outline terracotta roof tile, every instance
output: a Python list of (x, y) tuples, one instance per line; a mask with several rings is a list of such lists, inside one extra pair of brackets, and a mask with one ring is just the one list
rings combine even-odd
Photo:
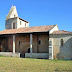
[(0, 30), (0, 34), (10, 34), (21, 33), (25, 33), (38, 32), (47, 32), (48, 31), (56, 25), (50, 25), (48, 26), (41, 26), (29, 27), (25, 27), (17, 29), (8, 29), (1, 31)]
[(55, 31), (51, 34), (68, 34), (72, 33), (72, 32), (66, 31), (64, 30), (60, 30), (62, 31)]

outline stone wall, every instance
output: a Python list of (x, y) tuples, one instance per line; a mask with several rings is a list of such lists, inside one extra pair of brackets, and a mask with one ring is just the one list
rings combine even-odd
[(12, 18), (5, 21), (5, 29), (13, 29), (13, 23), (15, 23), (15, 27), (17, 30), (17, 18)]
[[(42, 35), (38, 34), (33, 34), (32, 37), (33, 38), (32, 41), (32, 53), (49, 53), (48, 46), (49, 45), (48, 42), (49, 38), (48, 34), (40, 34)], [(28, 49), (30, 48), (30, 34), (16, 34), (15, 37), (15, 52), (18, 52), (22, 54), (28, 53)], [(1, 50), (2, 48), (1, 52), (13, 52), (13, 35), (7, 35), (6, 37), (5, 35), (1, 41)], [(39, 44), (39, 39), (41, 42), (41, 44)]]
[(40, 53), (48, 53), (49, 51), (48, 47), (49, 45), (49, 36), (47, 35), (38, 35), (38, 42), (39, 44), (39, 39), (41, 42), (42, 43), (37, 45), (37, 52)]
[[(27, 23), (21, 20), (17, 17), (18, 18), (11, 18), (5, 21), (5, 29), (13, 29), (13, 23), (15, 23), (15, 29), (17, 29), (23, 27), (29, 27), (29, 23)], [(20, 25), (20, 23), (21, 23), (21, 24)]]
[[(48, 53), (48, 35), (41, 35), (33, 34), (32, 48), (32, 52), (35, 53)], [(20, 35), (16, 35), (15, 43), (16, 45), (16, 52), (19, 52), (28, 53), (28, 49), (30, 48), (30, 34), (24, 34)], [(41, 40), (41, 45), (38, 44), (38, 41)]]
[(33, 53), (37, 53), (38, 51), (37, 52), (38, 42), (38, 35), (33, 35), (33, 40), (32, 45), (33, 43), (32, 47), (33, 47), (32, 51)]
[(16, 45), (15, 49), (16, 47), (16, 52), (25, 53), (27, 53), (30, 46), (30, 37), (28, 33), (28, 35), (24, 34), (22, 35), (16, 35), (15, 38), (15, 47)]
[(12, 52), (13, 50), (13, 37), (11, 36), (8, 36), (1, 38), (0, 41), (1, 46), (0, 47), (1, 47), (1, 51), (4, 52)]
[(8, 39), (8, 50), (9, 52), (13, 52), (13, 36), (9, 36)]
[[(48, 53), (32, 53), (32, 58), (44, 58), (48, 59), (49, 55)], [(30, 53), (25, 53), (25, 58), (30, 58)]]
[(4, 56), (13, 57), (20, 57), (20, 53), (16, 53), (8, 52), (0, 52), (0, 55)]
[[(60, 35), (50, 35), (50, 38), (53, 38), (53, 58), (56, 59), (71, 59), (72, 57), (72, 35), (65, 34), (67, 35), (63, 34), (58, 34)], [(63, 39), (63, 46), (61, 46), (61, 39)]]

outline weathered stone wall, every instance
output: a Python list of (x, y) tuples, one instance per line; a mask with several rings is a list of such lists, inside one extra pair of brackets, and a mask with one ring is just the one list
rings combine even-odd
[(33, 46), (32, 44), (33, 50), (32, 48), (33, 53), (37, 53), (38, 41), (38, 35), (33, 35), (33, 43), (32, 41)]
[[(32, 52), (34, 53), (38, 53), (36, 52), (41, 53), (48, 53), (48, 35), (39, 35), (33, 34), (32, 48)], [(30, 48), (30, 34), (26, 35), (25, 34), (23, 35), (17, 35), (15, 40), (16, 48), (16, 52), (19, 52), (28, 53), (28, 49)], [(41, 40), (41, 45), (38, 44), (38, 40)], [(20, 45), (19, 43), (20, 41)]]
[(8, 50), (9, 52), (13, 52), (13, 36), (9, 36), (8, 39)]
[(13, 23), (15, 23), (15, 29), (17, 29), (23, 27), (29, 27), (29, 23), (26, 22), (20, 19), (19, 19), (17, 11), (15, 6), (12, 6), (10, 10), (8, 15), (6, 16), (5, 29), (13, 29)]
[[(32, 52), (35, 53), (48, 53), (48, 34), (42, 35), (37, 34), (33, 34), (32, 37), (33, 38), (32, 41)], [(28, 49), (30, 48), (30, 34), (19, 34), (15, 35), (15, 52), (26, 53), (28, 53)], [(2, 46), (2, 52), (6, 52), (4, 51), (9, 52), (13, 52), (13, 35), (9, 35), (9, 36), (4, 37), (1, 42)], [(37, 41), (41, 40), (41, 44), (39, 44), (39, 42)], [(3, 47), (6, 49), (5, 51), (3, 48)]]
[(1, 51), (4, 52), (12, 52), (13, 50), (13, 40), (12, 36), (7, 36), (9, 37), (5, 37), (1, 39), (0, 38), (1, 42)]
[[(72, 57), (72, 35), (67, 35), (69, 34), (63, 35), (65, 34), (61, 34), (59, 35), (50, 35), (50, 38), (53, 38), (53, 55), (54, 59), (71, 59)], [(61, 46), (61, 39), (63, 39), (63, 46)]]
[(29, 46), (30, 48), (30, 36), (25, 34), (23, 35), (17, 35), (15, 36), (15, 40), (16, 52), (25, 53), (29, 52), (28, 51)]
[(49, 36), (47, 35), (38, 35), (38, 42), (40, 39), (41, 43), (42, 44), (38, 44), (37, 51), (39, 53), (48, 53), (49, 49), (48, 50), (49, 42)]
[[(13, 29), (13, 23), (15, 23), (15, 29), (17, 29), (23, 27), (29, 27), (29, 23), (27, 23), (21, 20), (17, 17), (18, 18), (11, 18), (5, 21), (5, 29)], [(20, 25), (20, 23), (21, 23), (21, 24)]]
[[(32, 53), (32, 58), (44, 58), (48, 59), (49, 54), (47, 53)], [(30, 58), (30, 53), (25, 53), (25, 57), (27, 58)]]
[(16, 53), (8, 52), (0, 52), (0, 55), (4, 56), (13, 57), (20, 57), (20, 53)]
[(17, 30), (17, 18), (12, 18), (5, 21), (5, 29), (13, 29), (13, 23), (15, 23), (15, 27)]

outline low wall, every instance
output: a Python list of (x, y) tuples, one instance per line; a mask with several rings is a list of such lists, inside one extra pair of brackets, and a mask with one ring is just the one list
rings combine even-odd
[(0, 55), (4, 56), (13, 57), (20, 57), (20, 53), (16, 53), (8, 52), (0, 52)]
[(30, 53), (25, 53), (25, 58), (47, 58), (48, 59), (49, 58), (49, 54), (47, 53), (32, 53), (30, 56)]

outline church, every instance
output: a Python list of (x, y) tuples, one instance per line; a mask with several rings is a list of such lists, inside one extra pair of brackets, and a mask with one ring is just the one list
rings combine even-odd
[(56, 25), (58, 24), (54, 25), (40, 26), (29, 27), (29, 22), (19, 17), (18, 16), (17, 9), (16, 11), (16, 6), (12, 6), (7, 16), (6, 15), (5, 26), (5, 30), (1, 31), (0, 32), (0, 55), (15, 57), (31, 58), (39, 58), (43, 59), (41, 58), (48, 59), (72, 59), (72, 32), (67, 31), (63, 30), (59, 30), (58, 26)]

